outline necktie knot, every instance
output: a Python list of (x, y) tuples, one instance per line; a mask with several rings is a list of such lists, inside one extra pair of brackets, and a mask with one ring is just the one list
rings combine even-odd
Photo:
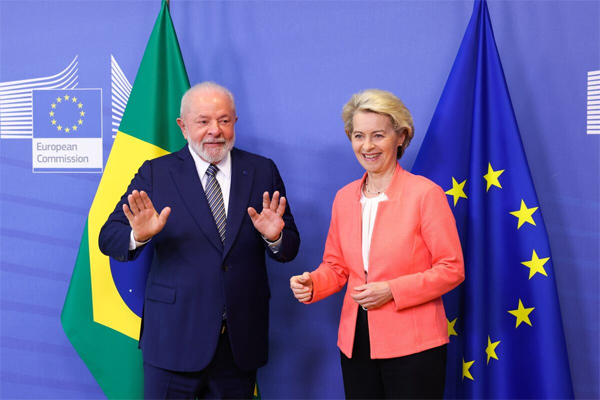
[(210, 165), (205, 173), (211, 177), (214, 177), (218, 171), (219, 170), (217, 166), (213, 164), (210, 164)]

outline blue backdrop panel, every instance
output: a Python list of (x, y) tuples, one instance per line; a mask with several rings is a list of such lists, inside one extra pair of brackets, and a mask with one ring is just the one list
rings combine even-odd
[[(410, 170), (448, 75), (472, 11), (472, 1), (171, 1), (171, 11), (191, 82), (212, 79), (232, 89), (238, 107), (237, 146), (273, 158), (280, 169), (303, 240), (299, 257), (289, 265), (268, 265), (272, 296), (270, 363), (258, 373), (264, 398), (339, 398), (343, 396), (337, 339), (341, 293), (309, 307), (296, 303), (289, 290), (289, 276), (316, 268), (321, 259), (334, 192), (363, 173), (343, 131), (340, 110), (352, 93), (371, 86), (391, 90), (402, 98), (413, 113), (417, 133), (401, 164)], [(489, 8), (498, 46), (522, 138), (550, 239), (576, 397), (598, 399), (599, 343), (600, 176), (599, 172), (600, 136), (586, 134), (587, 72), (600, 70), (600, 3), (596, 1), (516, 1), (490, 1)], [(86, 218), (101, 175), (93, 173), (32, 173), (32, 138), (11, 139), (3, 133), (0, 139), (0, 398), (96, 399), (104, 396), (62, 332), (59, 318)], [(0, 1), (0, 93), (16, 81), (45, 78), (61, 73), (75, 60), (77, 89), (102, 88), (104, 160), (111, 150), (113, 122), (119, 116), (111, 100), (111, 55), (127, 80), (132, 84), (161, 2), (157, 1)], [(8, 132), (12, 122), (0, 117), (1, 132)], [(1, 97), (0, 112), (6, 109), (7, 97)]]

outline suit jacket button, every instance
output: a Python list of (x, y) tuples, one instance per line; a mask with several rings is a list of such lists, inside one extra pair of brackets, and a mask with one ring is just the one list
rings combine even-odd
[(222, 270), (226, 272), (227, 270), (228, 272), (229, 267), (227, 265), (223, 265), (222, 268)]

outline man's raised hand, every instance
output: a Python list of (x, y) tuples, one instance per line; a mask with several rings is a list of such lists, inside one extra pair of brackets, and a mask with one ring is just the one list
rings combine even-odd
[(282, 217), (285, 211), (286, 205), (286, 201), (285, 197), (281, 197), (279, 192), (275, 191), (271, 200), (268, 192), (264, 192), (263, 197), (263, 208), (260, 214), (252, 207), (248, 207), (248, 213), (256, 229), (266, 238), (271, 241), (276, 241), (279, 237), (285, 225)]
[(129, 205), (123, 203), (123, 211), (129, 222), (134, 234), (134, 239), (138, 242), (144, 242), (150, 239), (162, 230), (166, 223), (171, 211), (170, 207), (166, 207), (158, 214), (146, 192), (134, 190), (128, 197), (128, 201)]

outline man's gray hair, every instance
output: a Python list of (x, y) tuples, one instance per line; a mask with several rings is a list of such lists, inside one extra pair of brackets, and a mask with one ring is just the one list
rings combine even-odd
[(226, 88), (212, 81), (204, 81), (193, 86), (185, 92), (181, 99), (180, 116), (181, 118), (188, 111), (189, 107), (190, 100), (195, 93), (202, 92), (215, 91), (220, 92), (228, 96), (231, 101), (232, 107), (235, 113), (236, 110), (235, 103), (233, 94)]

